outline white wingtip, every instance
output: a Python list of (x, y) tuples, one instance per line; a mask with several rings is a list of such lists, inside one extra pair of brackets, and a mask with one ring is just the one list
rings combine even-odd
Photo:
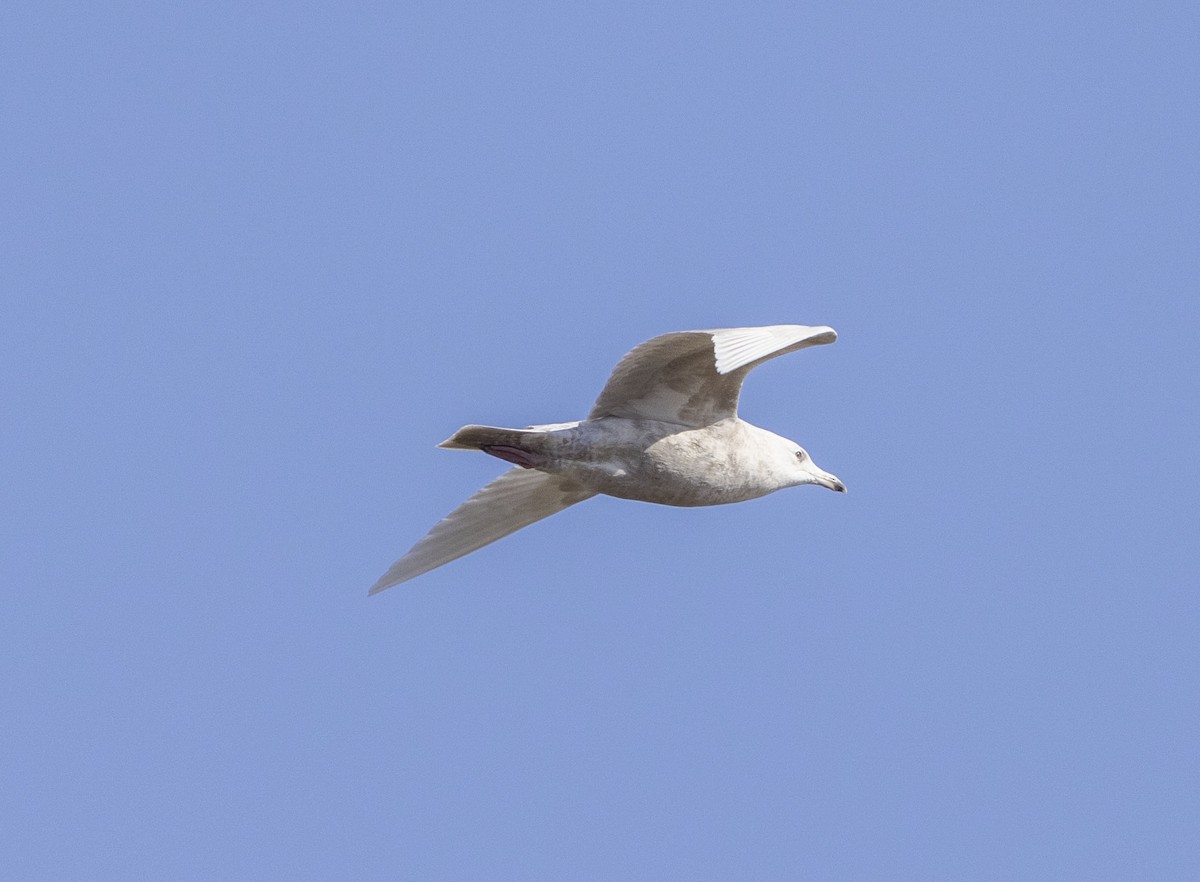
[(838, 337), (832, 328), (824, 326), (780, 325), (767, 327), (724, 329), (712, 332), (716, 370), (721, 374), (727, 374), (760, 361), (813, 345), (832, 343)]

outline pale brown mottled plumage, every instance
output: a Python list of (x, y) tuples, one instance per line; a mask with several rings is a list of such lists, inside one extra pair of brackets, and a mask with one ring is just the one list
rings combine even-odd
[(773, 357), (837, 339), (829, 327), (783, 326), (681, 332), (663, 335), (637, 346), (619, 362), (586, 420), (516, 429), (467, 425), (439, 446), (455, 449), (479, 449), (519, 466), (491, 482), (439, 523), (374, 585), (373, 594), (433, 569), (598, 493), (675, 506), (713, 505), (748, 500), (790, 486), (813, 483), (844, 492), (841, 480), (819, 469), (797, 444), (739, 419), (736, 410), (742, 381), (752, 368)]

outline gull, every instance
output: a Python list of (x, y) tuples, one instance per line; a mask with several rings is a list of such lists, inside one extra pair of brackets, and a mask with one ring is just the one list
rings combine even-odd
[(737, 418), (737, 405), (742, 382), (752, 368), (772, 358), (807, 347), (836, 341), (836, 331), (826, 326), (781, 325), (775, 326), (675, 332), (658, 336), (634, 348), (619, 361), (586, 420), (518, 428), (465, 425), (438, 447), (478, 450), (513, 464), (513, 468), (488, 484), (440, 522), (373, 585), (371, 595), (425, 573), (598, 494), (674, 506), (704, 506), (746, 501), (792, 486), (814, 484), (845, 493), (843, 481), (817, 467), (805, 450), (794, 442)]

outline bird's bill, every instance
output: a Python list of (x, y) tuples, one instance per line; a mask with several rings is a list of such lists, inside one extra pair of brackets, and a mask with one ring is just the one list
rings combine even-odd
[(836, 476), (814, 467), (811, 470), (813, 482), (836, 492), (846, 492), (846, 488), (843, 482)]
[(830, 475), (827, 480), (821, 481), (821, 485), (837, 492), (846, 493), (846, 487), (840, 479), (834, 476)]

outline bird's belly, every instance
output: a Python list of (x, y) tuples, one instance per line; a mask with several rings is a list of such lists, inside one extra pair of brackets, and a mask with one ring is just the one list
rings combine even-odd
[(620, 498), (674, 506), (705, 506), (739, 502), (765, 495), (770, 490), (746, 481), (735, 469), (723, 464), (709, 463), (707, 467), (694, 463), (661, 462), (652, 457), (642, 457), (635, 461), (596, 461), (573, 463), (557, 470), (573, 477), (600, 493)]
[(582, 424), (563, 435), (543, 469), (577, 480), (597, 492), (620, 498), (677, 506), (706, 506), (743, 501), (770, 493), (778, 486), (765, 484), (760, 468), (755, 470), (753, 456), (745, 450), (745, 428), (735, 419), (697, 429), (684, 429), (672, 424), (611, 418)]

